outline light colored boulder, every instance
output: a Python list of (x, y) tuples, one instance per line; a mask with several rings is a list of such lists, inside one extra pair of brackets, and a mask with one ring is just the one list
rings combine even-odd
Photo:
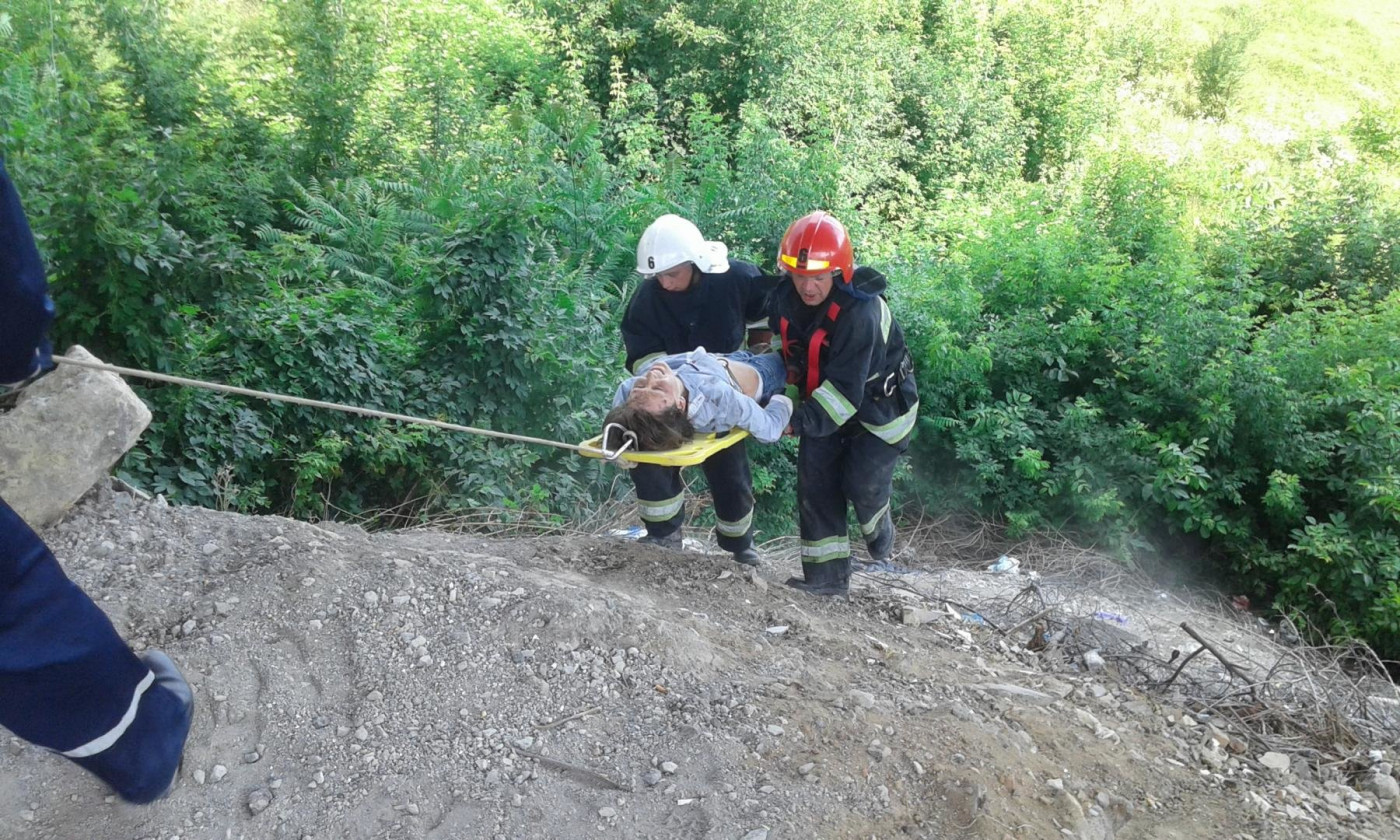
[[(69, 507), (99, 481), (106, 477), (114, 464), (135, 444), (153, 416), (119, 375), (61, 364), (58, 369), (30, 385), (20, 394), (14, 408), (0, 416), (0, 496), (37, 530), (57, 521)], [(71, 347), (65, 354), (78, 360), (100, 362), (80, 346)]]

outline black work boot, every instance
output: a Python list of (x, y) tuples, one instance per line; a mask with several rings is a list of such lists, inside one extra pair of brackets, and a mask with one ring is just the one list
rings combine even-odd
[(666, 535), (654, 535), (650, 532), (638, 539), (639, 543), (678, 551), (684, 548), (682, 531), (678, 529)]
[(733, 556), (736, 563), (748, 566), (755, 567), (760, 566), (760, 556), (756, 549), (751, 546), (746, 548), (733, 552)]
[(849, 592), (849, 583), (851, 572), (851, 560), (849, 556), (821, 563), (813, 563), (803, 562), (803, 578), (793, 577), (784, 582), (789, 586), (813, 595), (824, 596), (846, 596)]

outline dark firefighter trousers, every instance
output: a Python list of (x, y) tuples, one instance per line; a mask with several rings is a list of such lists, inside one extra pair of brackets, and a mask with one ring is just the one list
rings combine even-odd
[(853, 433), (842, 431), (823, 437), (803, 435), (799, 442), (797, 491), (802, 559), (803, 564), (819, 564), (849, 558), (851, 554), (847, 516), (848, 502), (853, 508), (872, 560), (888, 560), (893, 548), (894, 532), (890, 511), (892, 476), (897, 459), (908, 447), (908, 437), (894, 446), (861, 428)]
[(91, 771), (129, 798), (146, 795), (173, 775), (183, 747), (187, 720), (184, 703), (154, 681), (152, 673), (121, 639), (103, 611), (67, 577), (58, 562), (35, 532), (0, 498), (0, 724), (25, 740), (62, 754)]
[[(742, 442), (718, 451), (700, 465), (712, 494), (717, 522), (717, 542), (722, 550), (737, 552), (751, 547), (753, 539), (753, 516), (754, 502), (750, 465), (746, 449), (747, 442)], [(685, 515), (685, 494), (680, 468), (651, 464), (640, 464), (630, 471), (635, 485), (641, 517), (650, 536), (663, 538), (676, 532), (683, 526)]]

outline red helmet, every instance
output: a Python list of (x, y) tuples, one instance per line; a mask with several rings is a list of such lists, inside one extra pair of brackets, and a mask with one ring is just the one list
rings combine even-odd
[(832, 270), (840, 271), (837, 283), (848, 285), (852, 282), (854, 263), (852, 247), (844, 225), (824, 211), (816, 211), (793, 222), (782, 239), (778, 257), (779, 271), (802, 276), (809, 276)]

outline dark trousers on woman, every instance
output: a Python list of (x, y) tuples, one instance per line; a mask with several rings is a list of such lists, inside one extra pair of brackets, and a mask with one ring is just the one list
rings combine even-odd
[[(750, 467), (745, 441), (719, 451), (700, 464), (711, 491), (717, 519), (717, 540), (721, 549), (731, 552), (741, 551), (752, 546), (754, 501)], [(650, 464), (640, 464), (630, 471), (636, 490), (641, 516), (650, 538), (663, 539), (679, 531), (685, 519), (685, 493), (681, 475), (681, 468)]]
[[(152, 654), (168, 669), (138, 658), (116, 632), (106, 615), (66, 576), (56, 559), (33, 530), (0, 498), (0, 724), (26, 740), (66, 756), (98, 776), (127, 800), (146, 803), (165, 792), (177, 770), (190, 722), (189, 689), (163, 654)], [(172, 671), (181, 687), (172, 692), (164, 676)]]
[(892, 445), (859, 427), (859, 431), (841, 431), (825, 437), (803, 436), (799, 441), (797, 494), (803, 571), (806, 581), (829, 583), (842, 586), (849, 580), (851, 548), (848, 527), (848, 504), (853, 508), (871, 558), (878, 561), (888, 560), (893, 548), (894, 530), (889, 508), (893, 471), (898, 457), (908, 447), (908, 437), (898, 445)]

